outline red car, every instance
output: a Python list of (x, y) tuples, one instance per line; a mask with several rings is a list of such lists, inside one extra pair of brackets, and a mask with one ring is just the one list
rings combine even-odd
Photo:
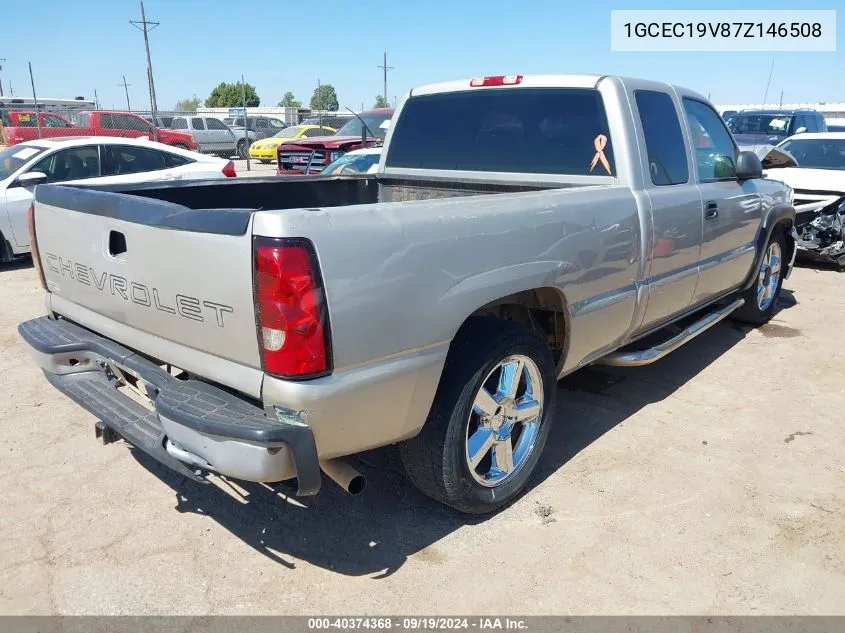
[[(86, 130), (86, 134), (102, 136), (119, 136), (133, 138), (144, 137), (153, 138), (153, 125), (148, 121), (135, 113), (98, 110), (96, 111), (81, 111), (72, 115), (74, 125), (78, 128)], [(198, 145), (192, 135), (186, 132), (157, 128), (156, 133), (156, 140), (161, 143), (190, 150), (198, 150)]]
[[(347, 152), (364, 147), (372, 147), (382, 143), (386, 132), (387, 123), (391, 120), (394, 111), (391, 107), (366, 111), (351, 119), (335, 135), (296, 140), (280, 145), (277, 150), (277, 175), (299, 175), (320, 173), (326, 166)], [(366, 143), (362, 139), (362, 131), (366, 124)]]
[(19, 111), (1, 111), (0, 116), (2, 135), (0, 143), (10, 146), (26, 141), (39, 139), (38, 126), (39, 121), (41, 126), (41, 138), (61, 137), (75, 135), (80, 135), (78, 130), (74, 127), (72, 123), (63, 117), (56, 114), (47, 112)]
[[(49, 138), (73, 136), (117, 136), (133, 138), (142, 137), (152, 138), (153, 129), (150, 123), (138, 115), (123, 112), (91, 111), (78, 112), (73, 115), (73, 122), (55, 113), (26, 111), (6, 111), (2, 115), (2, 145), (12, 145), (39, 138), (38, 122), (41, 127), (41, 138)], [(192, 135), (186, 132), (158, 129), (157, 140), (162, 143), (185, 149), (197, 150), (198, 146)]]

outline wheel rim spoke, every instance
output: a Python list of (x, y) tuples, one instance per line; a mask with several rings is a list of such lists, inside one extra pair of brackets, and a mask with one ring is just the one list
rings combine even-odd
[(523, 423), (533, 421), (539, 416), (541, 408), (540, 403), (530, 396), (521, 400), (512, 408), (512, 418), (517, 422), (521, 422)]
[(494, 467), (497, 471), (507, 474), (513, 471), (514, 467), (513, 447), (510, 437), (504, 439), (495, 443), (493, 455)]
[(477, 414), (483, 416), (490, 416), (494, 415), (498, 407), (498, 404), (495, 398), (488, 392), (486, 388), (482, 387), (476, 396), (473, 406), (473, 411)]
[(518, 390), (525, 364), (521, 357), (502, 365), (499, 383), (499, 393), (504, 397), (514, 399)]
[(483, 427), (476, 430), (469, 438), (467, 444), (467, 456), (470, 467), (474, 470), (481, 461), (493, 447), (495, 443), (495, 437), (492, 430)]

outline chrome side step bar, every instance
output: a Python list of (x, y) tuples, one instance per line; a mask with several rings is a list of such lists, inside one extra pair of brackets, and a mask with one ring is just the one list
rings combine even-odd
[(624, 351), (620, 350), (612, 353), (596, 361), (597, 364), (628, 367), (647, 365), (657, 361), (696, 337), (722, 320), (745, 303), (744, 299), (740, 298), (714, 312), (709, 313), (687, 327), (682, 331), (668, 340), (650, 348), (644, 350)]

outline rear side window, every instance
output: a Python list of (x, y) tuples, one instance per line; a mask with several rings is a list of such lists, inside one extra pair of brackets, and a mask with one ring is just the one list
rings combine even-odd
[(72, 115), (71, 119), (74, 124), (79, 127), (90, 127), (90, 115), (86, 113), (79, 113)]
[(645, 139), (649, 171), (652, 183), (659, 186), (687, 183), (689, 179), (687, 154), (680, 124), (672, 98), (667, 93), (641, 90), (634, 93)]
[(175, 167), (188, 164), (194, 162), (194, 160), (186, 157), (174, 154), (167, 152), (160, 152), (164, 156), (167, 168)]
[(192, 129), (197, 130), (203, 130), (205, 129), (202, 118), (195, 117), (191, 119), (192, 127)]
[(111, 145), (106, 147), (109, 160), (105, 175), (121, 175), (161, 170), (168, 167), (166, 156), (170, 153), (161, 152), (154, 149), (130, 146)]
[(386, 159), (386, 167), (427, 169), (607, 176), (616, 174), (613, 153), (604, 106), (599, 91), (592, 89), (557, 88), (494, 88), (412, 97), (407, 103), (396, 123)]

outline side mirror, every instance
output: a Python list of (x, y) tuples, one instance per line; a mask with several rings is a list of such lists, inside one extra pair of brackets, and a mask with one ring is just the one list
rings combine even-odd
[(807, 128), (805, 127), (800, 127), (794, 131), (795, 134), (799, 134), (807, 132)]
[(44, 172), (28, 172), (21, 175), (16, 179), (16, 183), (18, 186), (27, 187), (47, 183), (48, 177)]
[(738, 156), (736, 166), (736, 176), (740, 181), (764, 177), (762, 173), (763, 169), (761, 161), (757, 154), (751, 151), (741, 151)]

